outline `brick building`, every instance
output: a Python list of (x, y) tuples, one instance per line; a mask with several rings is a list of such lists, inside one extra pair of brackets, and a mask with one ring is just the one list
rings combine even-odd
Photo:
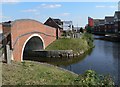
[(88, 18), (88, 26), (93, 27), (94, 26), (94, 22), (93, 18), (89, 17)]
[(114, 33), (115, 32), (114, 25), (114, 17), (112, 16), (106, 16), (105, 19), (105, 32), (110, 33)]
[(114, 15), (114, 23), (115, 33), (119, 33), (120, 35), (120, 26), (119, 28), (120, 24), (120, 11), (116, 11)]
[(115, 16), (106, 16), (105, 19), (95, 19), (93, 20), (94, 22), (93, 26), (94, 32), (105, 33), (105, 34), (108, 33), (114, 34), (119, 33), (120, 35), (120, 26), (119, 28), (120, 24), (120, 11), (116, 11), (114, 15)]

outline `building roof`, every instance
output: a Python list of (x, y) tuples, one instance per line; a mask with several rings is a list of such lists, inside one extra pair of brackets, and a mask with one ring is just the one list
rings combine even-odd
[[(54, 19), (50, 17), (49, 17), (45, 23), (44, 24), (49, 26), (57, 28), (62, 29), (62, 23), (60, 19)], [(52, 22), (52, 23), (51, 24), (51, 22)]]
[(117, 18), (120, 19), (120, 11), (115, 11), (114, 17), (116, 14), (117, 16)]
[(105, 16), (105, 22), (114, 22), (114, 17), (112, 16)]

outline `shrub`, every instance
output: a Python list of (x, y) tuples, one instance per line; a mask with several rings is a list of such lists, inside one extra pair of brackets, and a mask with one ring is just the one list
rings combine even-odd
[(102, 76), (97, 74), (95, 71), (91, 70), (87, 70), (84, 74), (80, 75), (74, 80), (74, 84), (75, 84), (87, 87), (91, 87), (95, 86), (99, 87), (103, 86), (104, 87), (113, 87), (114, 86), (114, 82), (113, 82), (111, 77), (109, 76), (111, 75), (106, 76)]

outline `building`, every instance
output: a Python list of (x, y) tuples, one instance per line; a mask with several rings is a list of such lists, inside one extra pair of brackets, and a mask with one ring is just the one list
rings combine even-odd
[[(120, 34), (120, 26), (119, 28), (120, 24), (120, 11), (115, 11), (114, 16), (105, 16), (105, 19), (93, 19), (93, 23), (94, 23), (93, 26), (94, 33), (96, 33), (103, 34), (101, 33), (106, 34), (108, 33), (113, 34), (117, 34), (115, 33)], [(90, 23), (92, 20), (92, 19), (89, 18), (89, 25)]]
[(116, 11), (114, 15), (114, 23), (115, 33), (119, 33), (120, 35), (120, 26), (119, 28), (120, 24), (120, 11)]
[(2, 32), (2, 23), (0, 23), (0, 35)]
[(111, 33), (115, 32), (114, 25), (114, 17), (112, 16), (106, 16), (105, 19), (105, 32), (110, 33)]
[(94, 26), (94, 22), (93, 18), (89, 17), (88, 18), (88, 26), (93, 27)]
[[(50, 17), (49, 17), (45, 23), (43, 24), (54, 28), (56, 28), (56, 34), (57, 36), (61, 36), (63, 32), (63, 24), (61, 20), (59, 19), (54, 19)], [(60, 31), (59, 33), (57, 32)], [(58, 40), (58, 37), (57, 38)]]
[(44, 24), (55, 28), (60, 30), (61, 32), (63, 29), (63, 24), (61, 20), (59, 19), (54, 19), (50, 17), (49, 17), (45, 23)]
[(100, 19), (99, 22), (99, 27), (98, 28), (99, 32), (103, 33), (106, 32), (105, 27), (105, 20), (104, 19)]
[(67, 31), (71, 30), (72, 32), (73, 25), (72, 21), (62, 21), (63, 25), (63, 30), (66, 31), (67, 29)]

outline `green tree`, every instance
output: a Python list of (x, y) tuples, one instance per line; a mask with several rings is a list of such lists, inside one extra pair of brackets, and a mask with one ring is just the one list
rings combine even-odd
[(81, 26), (80, 31), (82, 34), (83, 32), (83, 28)]

